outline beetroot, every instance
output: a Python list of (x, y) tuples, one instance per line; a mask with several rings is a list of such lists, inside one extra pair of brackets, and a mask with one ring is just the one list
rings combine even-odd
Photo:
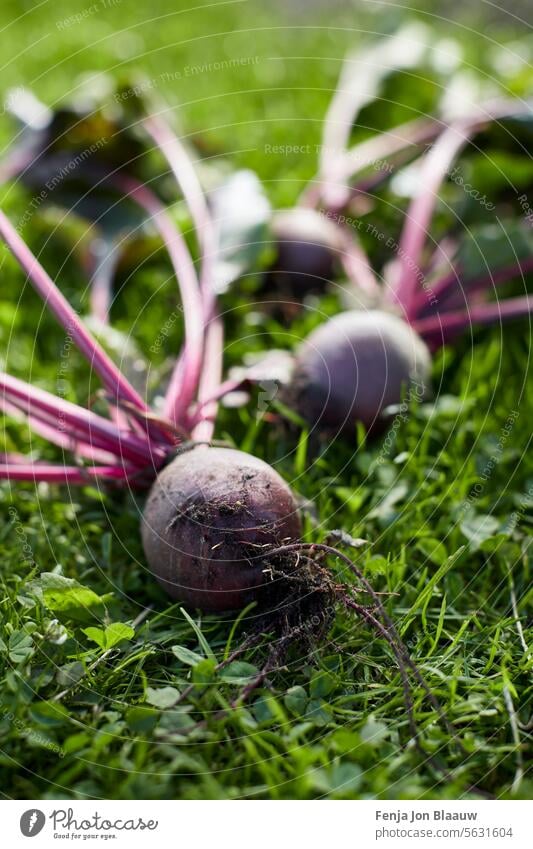
[[(420, 165), (419, 185), (407, 211), (393, 261), (386, 265), (386, 286), (379, 286), (361, 245), (355, 244), (355, 252), (342, 251), (343, 264), (360, 303), (380, 303), (389, 307), (390, 313), (375, 310), (345, 313), (334, 318), (313, 332), (298, 350), (287, 399), (310, 424), (339, 432), (347, 430), (359, 420), (370, 430), (383, 423), (385, 407), (400, 402), (404, 393), (421, 400), (427, 395), (430, 370), (429, 348), (434, 351), (474, 325), (487, 325), (530, 316), (533, 311), (533, 296), (529, 295), (491, 300), (496, 289), (532, 270), (533, 260), (529, 251), (522, 260), (516, 255), (510, 264), (502, 259), (500, 264), (472, 275), (460, 250), (446, 239), (433, 250), (429, 250), (428, 237), (440, 188), (447, 179), (455, 159), (473, 136), (493, 121), (529, 113), (531, 104), (497, 100), (456, 120), (444, 128)], [(372, 296), (373, 301), (365, 301), (366, 294)]]
[(279, 289), (290, 295), (300, 295), (313, 291), (322, 291), (331, 280), (335, 271), (336, 256), (342, 249), (342, 241), (338, 227), (330, 220), (315, 210), (297, 207), (277, 213), (272, 222), (272, 233), (275, 241), (277, 253), (271, 272)]
[[(143, 516), (142, 537), (146, 557), (151, 570), (168, 593), (191, 606), (206, 610), (219, 610), (241, 608), (254, 599), (267, 599), (279, 583), (271, 580), (265, 561), (265, 550), (300, 539), (301, 526), (296, 504), (288, 486), (270, 466), (247, 453), (227, 448), (198, 446), (181, 454), (161, 472), (151, 490)], [(265, 587), (266, 592), (258, 592), (258, 587)]]
[(301, 415), (312, 424), (338, 431), (349, 429), (359, 420), (369, 429), (378, 424), (386, 407), (401, 401), (404, 394), (413, 386), (419, 401), (427, 395), (431, 363), (429, 352), (421, 338), (400, 318), (393, 314), (376, 310), (341, 313), (320, 326), (309, 335), (297, 352), (289, 393), (293, 404)]
[[(221, 383), (223, 332), (210, 275), (208, 240), (203, 240), (201, 278), (197, 278), (186, 245), (170, 221), (162, 219), (167, 244), (181, 288), (186, 339), (165, 395), (162, 416), (146, 403), (94, 338), (4, 214), (0, 210), (0, 234), (37, 291), (102, 382), (101, 402), (108, 405), (104, 416), (0, 372), (0, 408), (27, 418), (30, 427), (49, 441), (74, 454), (74, 464), (44, 462), (17, 454), (3, 454), (0, 477), (12, 481), (136, 486), (144, 488), (155, 479), (143, 514), (142, 537), (149, 568), (169, 593), (189, 606), (214, 611), (241, 608), (251, 602), (260, 602), (263, 609), (243, 643), (217, 665), (217, 669), (264, 639), (265, 630), (272, 634), (265, 663), (228, 708), (220, 711), (222, 717), (246, 700), (277, 667), (284, 665), (294, 644), (304, 648), (307, 658), (319, 638), (327, 633), (337, 603), (366, 623), (393, 651), (401, 677), (411, 737), (427, 757), (419, 741), (409, 677), (411, 673), (444, 724), (448, 724), (437, 701), (407, 651), (377, 592), (352, 560), (326, 542), (302, 542), (300, 518), (291, 491), (275, 471), (259, 459), (234, 449), (209, 446), (216, 418), (217, 403), (225, 386)], [(358, 314), (353, 342), (371, 340), (362, 347), (376, 353), (366, 360), (381, 378), (387, 375), (387, 357), (379, 354), (379, 341), (383, 335), (388, 356), (395, 359), (394, 378), (410, 377), (422, 358), (393, 342), (402, 328), (387, 329), (400, 320), (383, 315), (372, 336), (362, 330)], [(330, 556), (340, 561), (358, 583), (342, 583), (327, 567), (325, 559)], [(340, 317), (313, 335), (319, 340), (335, 324), (352, 326), (354, 314)], [(195, 213), (197, 233), (211, 221), (203, 205)], [(171, 164), (181, 174), (181, 148), (170, 144)], [(332, 355), (329, 366), (339, 385), (344, 375)], [(351, 346), (344, 374), (348, 382), (355, 352)], [(346, 349), (345, 339), (338, 329), (329, 334)], [(346, 404), (346, 390), (340, 385), (335, 388), (341, 404)], [(195, 680), (179, 694), (179, 702), (195, 689)], [(142, 186), (134, 185), (134, 192), (152, 205)], [(365, 394), (358, 398), (362, 416), (366, 414)], [(340, 534), (345, 543), (358, 548), (359, 542)], [(423, 348), (413, 332), (410, 346)], [(370, 597), (371, 607), (363, 605), (362, 593)], [(204, 726), (201, 719), (187, 730)]]

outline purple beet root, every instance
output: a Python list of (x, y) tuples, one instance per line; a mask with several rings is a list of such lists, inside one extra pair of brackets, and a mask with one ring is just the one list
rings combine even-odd
[(266, 603), (275, 597), (279, 583), (270, 577), (266, 555), (269, 549), (300, 539), (301, 525), (297, 506), (289, 487), (271, 467), (261, 460), (238, 450), (200, 445), (179, 455), (161, 472), (151, 490), (144, 512), (142, 524), (142, 540), (149, 567), (157, 579), (170, 595), (193, 607), (208, 611), (219, 611), (241, 608), (253, 600)]
[(362, 422), (368, 430), (384, 424), (383, 410), (390, 405), (399, 403), (407, 393), (421, 401), (428, 394), (431, 363), (430, 354), (423, 340), (400, 318), (393, 314), (376, 310), (344, 312), (327, 321), (310, 334), (297, 351), (294, 369), (288, 394), (291, 403), (310, 424), (338, 432), (352, 429), (356, 422)]
[(277, 256), (272, 269), (272, 274), (279, 289), (289, 295), (302, 295), (312, 291), (322, 291), (334, 276), (336, 256), (342, 247), (338, 229), (333, 222), (313, 209), (295, 208), (277, 213), (272, 222), (272, 232), (277, 248)]

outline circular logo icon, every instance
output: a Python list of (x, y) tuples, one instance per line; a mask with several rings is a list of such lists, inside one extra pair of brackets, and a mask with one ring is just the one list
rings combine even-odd
[(23, 835), (27, 837), (33, 837), (40, 833), (44, 826), (46, 820), (45, 815), (41, 810), (35, 809), (30, 809), (23, 813), (20, 819), (20, 829)]

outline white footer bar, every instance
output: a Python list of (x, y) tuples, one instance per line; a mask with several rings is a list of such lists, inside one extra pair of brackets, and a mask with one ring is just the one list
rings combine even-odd
[(511, 849), (531, 849), (533, 845), (533, 803), (526, 801), (435, 802), (317, 801), (304, 802), (290, 801), (275, 802), (253, 801), (222, 802), (218, 801), (36, 801), (3, 801), (0, 808), (2, 827), (1, 844), (6, 847), (30, 846), (34, 849), (79, 845), (156, 848), (183, 847), (190, 849), (334, 849), (366, 849), (371, 846), (400, 849), (420, 846), (449, 848), (504, 847)]

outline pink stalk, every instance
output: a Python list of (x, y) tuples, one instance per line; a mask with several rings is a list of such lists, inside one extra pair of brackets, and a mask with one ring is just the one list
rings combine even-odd
[[(462, 291), (470, 293), (498, 286), (528, 272), (533, 271), (533, 256), (517, 261), (511, 265), (496, 270), (492, 272), (480, 275), (474, 278), (464, 280)], [(451, 295), (456, 287), (460, 286), (461, 280), (461, 271), (450, 273), (433, 284), (429, 288), (433, 299), (439, 299), (444, 300)], [(413, 302), (412, 315), (416, 318), (419, 314), (428, 304), (426, 295), (420, 291)]]
[(94, 413), (28, 384), (9, 375), (0, 372), (0, 391), (6, 400), (27, 414), (41, 420), (45, 424), (63, 431), (68, 426), (74, 439), (80, 436), (84, 442), (144, 465), (155, 457), (160, 459), (165, 456), (165, 451), (160, 447), (153, 447), (146, 439), (130, 434), (121, 432), (113, 423)]
[(533, 296), (529, 295), (520, 297), (507, 299), (500, 302), (494, 302), (483, 304), (476, 304), (465, 310), (442, 313), (438, 315), (414, 321), (413, 326), (422, 337), (442, 335), (444, 341), (447, 334), (463, 330), (472, 325), (488, 325), (522, 317), (529, 315), (533, 312)]
[(210, 441), (213, 436), (218, 405), (214, 397), (221, 384), (223, 361), (223, 342), (224, 338), (222, 321), (219, 316), (215, 316), (211, 321), (207, 329), (206, 338), (206, 352), (203, 370), (199, 388), (198, 397), (199, 402), (202, 406), (202, 420), (193, 428), (192, 435), (196, 441)]
[(380, 287), (367, 255), (356, 235), (352, 233), (349, 227), (341, 227), (342, 237), (342, 248), (339, 254), (340, 259), (348, 278), (356, 288), (369, 295), (374, 297), (378, 295), (380, 291)]
[(467, 126), (450, 126), (442, 134), (425, 158), (419, 178), (421, 190), (408, 209), (405, 223), (399, 245), (397, 264), (395, 268), (395, 275), (388, 290), (392, 297), (409, 315), (416, 290), (420, 268), (421, 256), (440, 188), (456, 156), (467, 142), (473, 130)]
[(29, 458), (27, 456), (20, 453), (10, 452), (0, 452), (0, 465), (8, 465), (15, 464), (19, 465), (27, 463)]
[(112, 301), (113, 279), (119, 259), (119, 247), (117, 244), (112, 251), (108, 252), (102, 257), (96, 257), (96, 263), (91, 274), (90, 285), (90, 296), (91, 314), (103, 324), (109, 324), (109, 315)]
[[(337, 86), (328, 108), (324, 122), (323, 144), (320, 172), (328, 177), (339, 154), (346, 150), (354, 123), (361, 109), (377, 97), (383, 80), (393, 71), (408, 64), (416, 47), (411, 39), (406, 38), (406, 32), (401, 30), (394, 35), (382, 38), (368, 48), (345, 60)], [(410, 56), (408, 49), (411, 45)]]
[(143, 120), (143, 126), (161, 152), (165, 156), (184, 197), (192, 218), (201, 252), (201, 286), (207, 320), (213, 315), (215, 299), (212, 283), (213, 267), (217, 241), (215, 229), (205, 196), (199, 181), (194, 167), (184, 146), (168, 124), (160, 115), (153, 115)]
[(345, 207), (355, 193), (370, 188), (375, 181), (381, 182), (383, 178), (381, 173), (372, 180), (362, 180), (353, 184), (354, 178), (366, 171), (380, 161), (386, 161), (392, 170), (397, 164), (397, 157), (402, 156), (402, 163), (406, 154), (411, 152), (413, 157), (419, 152), (418, 148), (422, 145), (431, 142), (442, 130), (442, 121), (424, 118), (411, 121), (383, 132), (357, 145), (340, 155), (331, 165), (331, 172), (325, 185), (319, 182), (313, 194), (304, 195), (304, 204), (315, 206), (323, 195), (328, 208), (339, 210)]
[(382, 83), (391, 73), (404, 68), (414, 67), (426, 46), (423, 38), (412, 27), (408, 26), (398, 30), (394, 35), (381, 38), (345, 61), (336, 90), (332, 98), (324, 120), (323, 145), (320, 161), (320, 179), (327, 181), (331, 179), (335, 182), (338, 157), (345, 152), (349, 142), (351, 132), (358, 115), (364, 107), (378, 97)]
[(346, 152), (335, 165), (339, 178), (345, 180), (373, 166), (378, 162), (387, 159), (412, 147), (416, 147), (434, 140), (443, 129), (442, 121), (431, 118), (418, 118), (383, 132), (363, 142)]
[(249, 379), (244, 376), (237, 379), (227, 379), (217, 385), (215, 389), (210, 395), (205, 397), (197, 406), (195, 412), (195, 420), (198, 424), (203, 415), (203, 411), (211, 404), (220, 400), (229, 394), (243, 389), (248, 385)]
[(164, 241), (174, 268), (180, 289), (183, 310), (185, 331), (185, 348), (182, 362), (177, 364), (172, 375), (166, 401), (164, 416), (174, 423), (179, 425), (195, 395), (203, 358), (204, 336), (203, 307), (195, 268), (185, 241), (164, 207), (153, 192), (134, 178), (121, 174), (114, 178), (114, 183), (128, 193), (150, 217)]
[[(215, 392), (221, 380), (222, 368), (223, 330), (221, 320), (216, 314), (216, 297), (213, 286), (214, 264), (218, 241), (216, 231), (206, 199), (195, 170), (184, 146), (162, 116), (150, 116), (142, 123), (156, 145), (165, 156), (179, 186), (190, 211), (201, 252), (201, 272), (200, 283), (203, 305), (203, 326), (210, 322), (205, 332), (204, 361), (200, 378), (198, 397), (200, 402)], [(164, 411), (167, 418), (173, 417), (177, 402), (178, 389), (188, 369), (181, 356), (178, 361), (166, 395)], [(194, 436), (208, 442), (212, 438), (217, 408), (216, 401), (210, 401), (203, 411), (205, 420), (194, 427)]]
[(328, 196), (327, 208), (339, 212), (366, 195), (371, 195), (399, 169), (421, 155), (420, 147), (407, 148), (399, 154), (389, 157), (388, 161), (380, 165), (376, 162), (373, 174), (369, 169), (365, 175), (361, 175), (355, 180), (347, 179), (348, 185), (339, 184), (334, 198)]
[(98, 466), (90, 467), (66, 466), (29, 461), (25, 463), (7, 464), (0, 464), (0, 479), (19, 481), (42, 482), (61, 484), (86, 485), (90, 483), (91, 479), (114, 480), (123, 480), (127, 478), (128, 470), (122, 466)]
[(426, 156), (422, 165), (419, 180), (420, 189), (418, 195), (413, 199), (407, 212), (398, 250), (398, 257), (391, 282), (390, 292), (394, 301), (410, 315), (416, 291), (423, 250), (441, 187), (456, 157), (472, 136), (490, 122), (496, 121), (513, 114), (518, 114), (529, 111), (531, 107), (527, 104), (504, 101), (499, 101), (486, 105), (472, 116), (458, 120), (444, 130)]
[(48, 424), (34, 416), (25, 414), (16, 406), (0, 398), (0, 407), (9, 415), (19, 421), (26, 421), (32, 431), (49, 442), (70, 452), (79, 457), (93, 461), (91, 462), (106, 464), (113, 463), (116, 459), (112, 452), (99, 449), (92, 445), (71, 435), (59, 431), (57, 427)]
[(438, 242), (428, 263), (427, 274), (435, 273), (436, 274), (444, 272), (444, 269), (453, 268), (453, 264), (458, 250), (458, 243), (457, 239), (450, 236), (445, 236)]
[(113, 397), (122, 398), (144, 410), (148, 409), (146, 404), (86, 328), (74, 310), (18, 234), (5, 214), (0, 209), (0, 235), (27, 275), (30, 282), (52, 311), (60, 323), (97, 373), (106, 387)]

